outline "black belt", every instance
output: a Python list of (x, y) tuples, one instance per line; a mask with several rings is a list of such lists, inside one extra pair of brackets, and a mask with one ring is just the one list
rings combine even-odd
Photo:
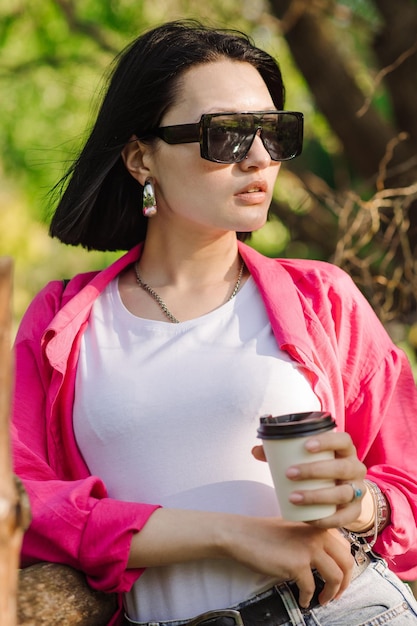
[[(252, 603), (250, 601), (244, 606), (234, 609), (214, 610), (203, 613), (192, 619), (183, 623), (187, 626), (251, 626), (260, 623), (264, 626), (278, 626), (287, 623), (289, 619), (288, 613), (281, 597), (274, 587), (264, 594), (260, 594)], [(124, 625), (129, 626), (136, 623), (125, 619)], [(161, 625), (169, 624), (169, 622), (161, 622)]]
[[(290, 621), (289, 615), (280, 594), (275, 587), (245, 602), (233, 609), (215, 610), (201, 614), (190, 620), (166, 622), (149, 622), (147, 626), (169, 626), (173, 623), (186, 626), (254, 626), (258, 624), (265, 626), (279, 626)], [(368, 566), (373, 559), (373, 555), (355, 543), (352, 547), (352, 553), (355, 559), (352, 580), (358, 577)], [(309, 607), (311, 609), (319, 605), (318, 597), (322, 590), (325, 583), (318, 573), (313, 572), (316, 584), (315, 592)], [(286, 583), (298, 603), (299, 591), (297, 585), (291, 581)], [(146, 626), (144, 622), (136, 622), (125, 618), (124, 626), (135, 624)]]

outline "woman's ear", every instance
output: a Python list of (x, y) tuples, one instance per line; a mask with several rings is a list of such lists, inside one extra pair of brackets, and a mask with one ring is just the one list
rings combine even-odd
[(146, 164), (147, 160), (148, 146), (139, 141), (134, 135), (124, 147), (121, 153), (122, 158), (127, 169), (132, 176), (143, 186), (147, 178), (149, 178), (151, 174), (149, 167)]

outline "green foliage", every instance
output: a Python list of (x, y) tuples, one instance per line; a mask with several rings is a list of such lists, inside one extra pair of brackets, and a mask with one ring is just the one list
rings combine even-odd
[(353, 18), (362, 20), (374, 29), (376, 29), (380, 24), (380, 19), (374, 4), (369, 0), (341, 0), (339, 3), (341, 7), (346, 7)]
[(290, 240), (289, 233), (284, 224), (274, 216), (271, 217), (262, 229), (252, 234), (250, 241), (250, 245), (251, 245), (265, 255), (273, 258), (279, 256), (284, 256), (285, 252), (284, 252)]
[[(140, 32), (164, 20), (191, 17), (224, 26), (231, 26), (251, 32), (254, 28), (254, 22), (263, 11), (263, 2), (251, 2), (237, 3), (233, 0), (214, 1), (203, 8), (197, 1), (170, 2), (156, 0), (152, 3), (134, 0), (41, 0), (16, 0), (0, 7), (0, 50), (3, 61), (0, 70), (0, 99), (2, 103), (0, 150), (4, 156), (2, 164), (3, 176), (18, 186), (29, 199), (29, 209), (36, 218), (43, 220), (48, 218), (45, 206), (45, 194), (57, 181), (67, 168), (78, 148), (92, 119), (105, 72), (115, 55)], [(258, 36), (264, 36), (268, 29), (258, 30)]]
[(15, 316), (18, 321), (33, 295), (49, 280), (70, 276), (80, 271), (106, 266), (114, 257), (63, 246), (47, 237), (47, 224), (51, 210), (48, 194), (64, 173), (76, 155), (92, 123), (107, 69), (118, 52), (142, 31), (170, 19), (193, 18), (222, 27), (231, 27), (251, 32), (261, 45), (271, 45), (272, 34), (268, 24), (260, 26), (266, 11), (263, 1), (214, 0), (203, 5), (197, 0), (104, 0), (3, 0), (0, 6), (0, 98), (2, 113), (0, 117), (0, 254), (15, 258)]
[[(0, 129), (0, 254), (9, 254), (16, 259), (16, 317), (19, 318), (30, 299), (47, 280), (71, 275), (84, 269), (106, 265), (110, 257), (61, 246), (48, 238), (46, 225), (50, 212), (48, 193), (64, 173), (76, 154), (93, 120), (105, 73), (115, 55), (142, 31), (169, 19), (194, 18), (213, 25), (239, 29), (251, 34), (256, 43), (279, 59), (285, 78), (288, 108), (305, 112), (305, 148), (301, 158), (282, 169), (276, 191), (276, 202), (287, 205), (295, 219), (310, 219), (308, 195), (292, 172), (308, 171), (327, 183), (330, 188), (356, 183), (344, 159), (343, 149), (325, 119), (316, 108), (304, 79), (296, 67), (276, 19), (270, 14), (267, 0), (211, 0), (210, 4), (195, 0), (50, 0), (3, 0), (0, 6), (0, 100), (1, 104)], [(326, 24), (365, 91), (371, 91), (375, 64), (370, 40), (380, 23), (372, 0), (344, 0), (330, 4), (324, 11)], [(253, 235), (251, 243), (270, 256), (299, 256), (327, 258), (326, 248), (313, 236), (297, 236), (285, 220), (273, 216), (263, 230)], [(373, 102), (384, 116), (391, 116), (389, 99), (383, 89), (376, 90)]]

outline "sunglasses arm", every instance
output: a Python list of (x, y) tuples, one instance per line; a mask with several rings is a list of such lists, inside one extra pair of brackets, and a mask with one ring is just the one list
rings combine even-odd
[(188, 124), (172, 126), (160, 127), (151, 130), (147, 135), (157, 136), (167, 143), (170, 144), (192, 143), (200, 141), (200, 123)]

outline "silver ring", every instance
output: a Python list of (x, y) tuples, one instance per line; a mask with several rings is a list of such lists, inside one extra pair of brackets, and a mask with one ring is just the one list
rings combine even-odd
[(361, 488), (357, 487), (356, 487), (354, 483), (350, 483), (348, 484), (352, 487), (353, 493), (353, 494), (352, 498), (350, 502), (353, 502), (358, 499), (362, 497), (363, 493), (363, 491)]

